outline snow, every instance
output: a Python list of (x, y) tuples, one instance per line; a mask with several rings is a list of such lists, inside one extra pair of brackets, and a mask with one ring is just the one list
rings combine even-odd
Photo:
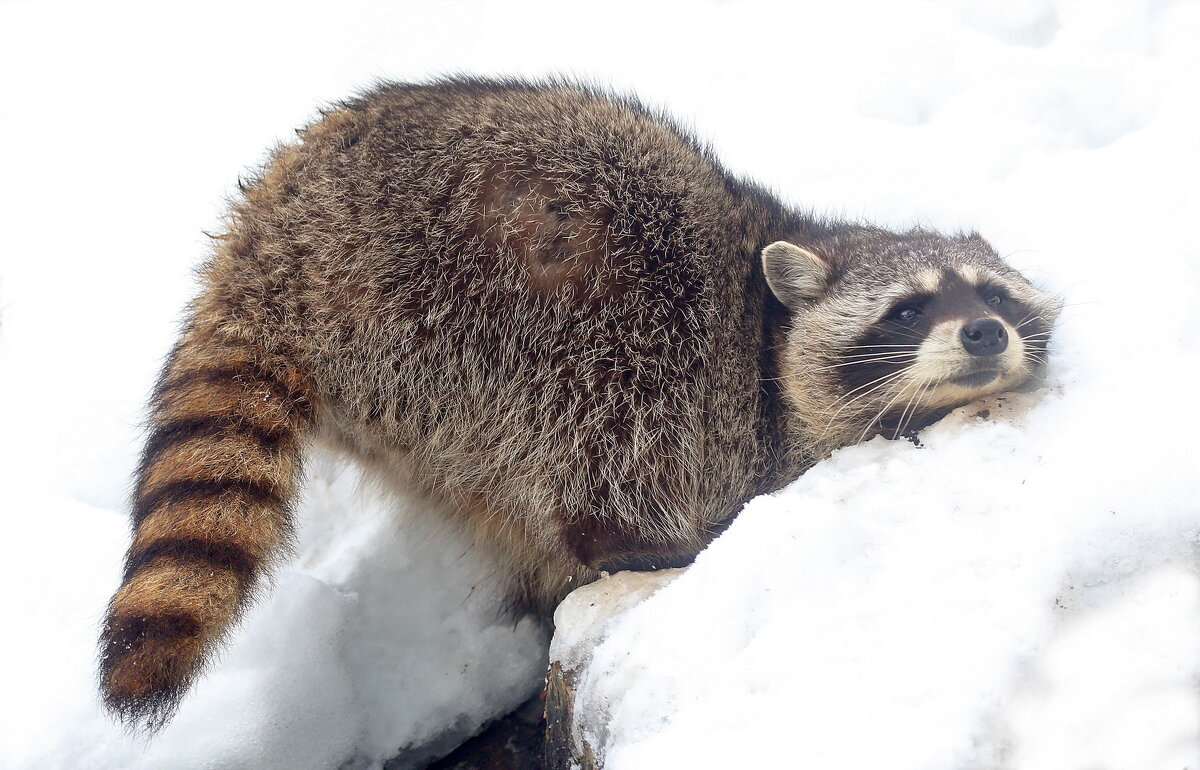
[[(438, 524), (430, 503), (383, 492), (363, 483), (359, 472), (321, 453), (310, 466), (306, 502), (298, 513), (301, 525), (295, 559), (277, 575), (267, 597), (248, 616), (210, 673), (197, 683), (173, 722), (151, 742), (123, 734), (102, 714), (92, 692), (96, 625), (117, 581), (127, 532), (123, 511), (99, 509), (41, 489), (20, 495), (16, 510), (38, 510), (42, 516), (4, 546), (6, 584), (17, 578), (16, 590), (4, 592), (3, 617), (21, 619), (20, 634), (6, 633), (0, 676), (6, 684), (0, 767), (40, 768), (283, 767), (371, 767), (398, 756), (404, 760), (393, 767), (413, 767), (453, 747), (489, 719), (515, 708), (541, 686), (547, 629), (528, 618), (516, 623), (500, 613), (500, 598), (489, 584), (490, 563), (472, 550), (462, 536)], [(65, 564), (47, 559), (47, 545), (69, 560)]]
[[(1163, 440), (1146, 447), (1142, 430), (1123, 431), (1119, 441), (1139, 448), (1135, 463), (1112, 452), (1112, 429), (1094, 424), (1094, 414), (1112, 395), (1097, 387), (1091, 410), (1068, 410), (1077, 384), (1062, 383), (1064, 394), (1045, 391), (971, 406), (922, 434), (923, 448), (881, 439), (838, 453), (781, 493), (751, 502), (733, 526), (684, 573), (644, 602), (566, 643), (572, 663), (588, 650), (576, 688), (579, 736), (607, 754), (607, 768), (769, 766), (785, 758), (795, 766), (927, 768), (1006, 767), (1003, 756), (1017, 757), (1012, 767), (1184, 767), (1200, 758), (1200, 655), (1200, 589), (1193, 562), (1200, 517), (1193, 502), (1200, 491), (1193, 459)], [(1170, 404), (1147, 415), (1153, 421), (1171, 419)], [(1077, 732), (1065, 747), (1057, 729)]]
[(763, 766), (934, 768), (1200, 768), (1200, 600), (1195, 389), (1200, 360), (1200, 241), (1195, 226), (1200, 166), (1200, 6), (1185, 3), (1025, 4), (490, 3), (480, 4), (0, 4), (0, 114), (4, 177), (0, 192), (0, 475), (6, 535), (0, 540), (0, 768), (371, 767), (407, 748), (466, 733), (537, 689), (546, 651), (544, 629), (498, 617), (487, 558), (444, 527), (428, 503), (361, 484), (359, 471), (322, 455), (311, 466), (297, 552), (170, 726), (150, 744), (125, 735), (101, 713), (92, 690), (96, 625), (116, 583), (128, 535), (125, 509), (145, 396), (173, 335), (197, 265), (239, 173), (330, 101), (383, 77), (406, 79), (453, 71), (574, 74), (638, 93), (692, 124), (728, 164), (803, 206), (899, 227), (979, 228), (1009, 260), (1068, 301), (1043, 388), (964, 410), (922, 434), (923, 447), (881, 440), (841, 451), (781, 493), (757, 500), (693, 566), (644, 602), (577, 636), (600, 635), (578, 692), (593, 716), (578, 727), (619, 768)]

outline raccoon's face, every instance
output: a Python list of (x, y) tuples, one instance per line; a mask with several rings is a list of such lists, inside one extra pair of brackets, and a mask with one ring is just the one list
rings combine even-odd
[(780, 241), (763, 251), (764, 273), (774, 294), (793, 312), (792, 327), (780, 356), (783, 393), (799, 418), (805, 444), (821, 455), (880, 433), (894, 439), (925, 425), (955, 407), (985, 395), (1013, 388), (1025, 382), (1044, 361), (1049, 337), (1060, 305), (1005, 264), (980, 236), (947, 237), (923, 231), (900, 235), (872, 229), (820, 242), (821, 253)]

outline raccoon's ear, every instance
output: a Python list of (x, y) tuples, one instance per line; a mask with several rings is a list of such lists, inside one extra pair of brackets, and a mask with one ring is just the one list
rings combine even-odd
[(995, 251), (991, 244), (976, 230), (972, 230), (970, 233), (960, 234), (962, 241), (984, 247), (988, 252), (995, 253)]
[(832, 267), (827, 261), (813, 252), (785, 241), (778, 241), (766, 247), (762, 253), (764, 274), (769, 287), (776, 297), (789, 309), (795, 310), (824, 294), (832, 274)]

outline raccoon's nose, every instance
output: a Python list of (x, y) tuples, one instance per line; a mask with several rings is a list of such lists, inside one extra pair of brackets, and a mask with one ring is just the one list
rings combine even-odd
[(993, 318), (979, 318), (964, 325), (961, 334), (962, 343), (964, 348), (969, 354), (977, 356), (996, 355), (1006, 350), (1008, 342), (1008, 336), (1003, 324)]

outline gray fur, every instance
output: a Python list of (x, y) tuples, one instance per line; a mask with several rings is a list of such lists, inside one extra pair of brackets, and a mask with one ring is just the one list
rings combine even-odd
[[(297, 363), (315, 383), (323, 430), (351, 452), (448, 500), (471, 528), (510, 564), (518, 593), (540, 607), (629, 554), (657, 554), (664, 564), (688, 559), (751, 496), (781, 486), (827, 451), (770, 387), (782, 374), (774, 354), (783, 326), (803, 331), (798, 349), (815, 358), (856, 332), (873, 291), (884, 291), (912, 264), (992, 257), (987, 247), (927, 233), (922, 240), (851, 225), (818, 221), (784, 207), (758, 187), (732, 177), (691, 137), (636, 102), (568, 84), (454, 80), (424, 86), (390, 85), (341, 106), (301, 134), (301, 145), (281, 148), (231, 216), (229, 234), (209, 269), (199, 311), (231, 337)], [(839, 259), (829, 301), (791, 321), (766, 290), (758, 253), (776, 240)], [(819, 284), (792, 282), (800, 296), (811, 297)]]
[[(504, 565), (499, 578), (520, 606), (546, 612), (568, 591), (604, 571), (686, 564), (753, 496), (779, 488), (836, 448), (880, 432), (896, 435), (937, 411), (1027, 378), (1058, 309), (976, 237), (948, 237), (925, 231), (902, 233), (813, 218), (725, 171), (707, 150), (664, 117), (631, 100), (567, 83), (454, 79), (423, 85), (386, 85), (326, 112), (291, 145), (278, 148), (232, 209), (156, 398), (156, 431), (143, 460), (126, 582), (109, 609), (104, 688), (117, 713), (161, 723), (249, 600), (250, 591), (286, 538), (300, 450), (322, 437), (382, 474), (442, 499), (453, 517)], [(938, 371), (952, 377), (972, 363), (953, 347), (952, 313), (911, 360), (867, 363), (897, 369), (886, 387), (858, 394), (844, 384), (862, 340), (886, 330), (890, 309), (965, 265), (1006, 285), (1016, 304), (1039, 311), (1036, 333), (1006, 319), (1023, 350), (988, 387), (929, 386)], [(961, 312), (989, 314), (980, 287), (958, 278)], [(174, 575), (191, 575), (187, 597), (173, 597)]]

